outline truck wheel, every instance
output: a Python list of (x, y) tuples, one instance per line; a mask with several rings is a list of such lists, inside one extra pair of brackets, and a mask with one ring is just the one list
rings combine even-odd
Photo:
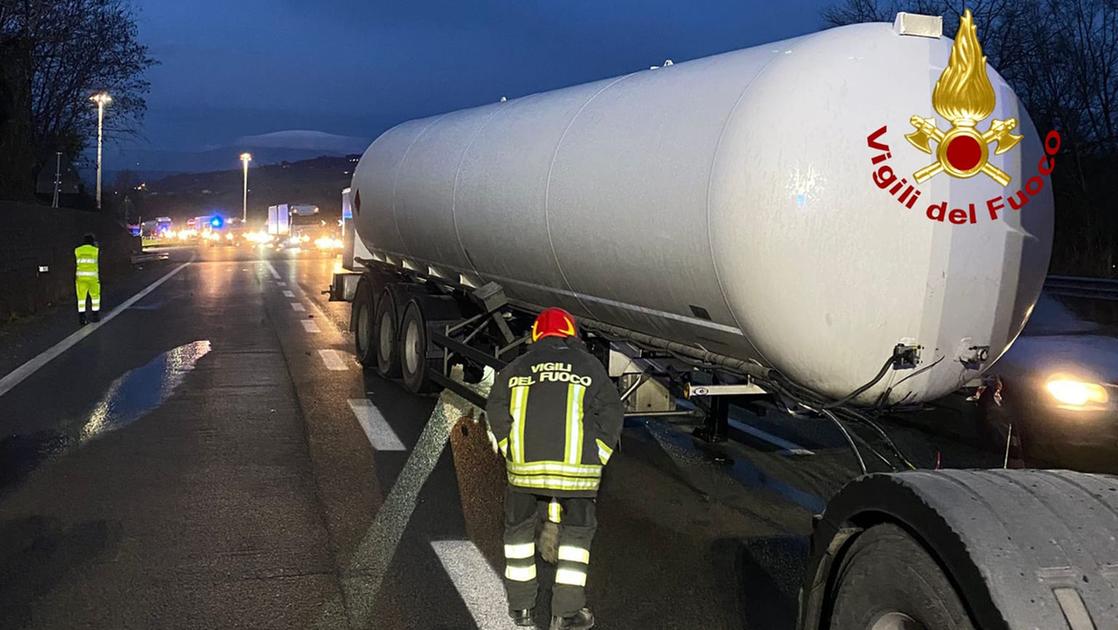
[(372, 292), (366, 282), (360, 282), (353, 300), (351, 319), (355, 343), (355, 354), (358, 361), (363, 367), (370, 368), (376, 364), (376, 342), (375, 311)]
[(377, 372), (384, 378), (397, 378), (400, 374), (400, 366), (397, 337), (397, 325), (398, 319), (395, 296), (390, 287), (386, 287), (377, 301), (375, 311), (376, 348), (375, 348)]
[(1005, 629), (1012, 628), (1118, 628), (1112, 570), (1118, 563), (1118, 544), (1110, 533), (1118, 530), (1118, 477), (1053, 470), (921, 470), (861, 476), (848, 484), (830, 500), (812, 535), (812, 555), (801, 592), (801, 627), (805, 630), (896, 627)]
[(428, 357), (428, 338), (425, 319), (422, 309), (416, 300), (412, 300), (407, 306), (401, 321), (400, 349), (402, 381), (409, 390), (415, 393), (430, 392), (436, 389), (428, 379), (429, 364)]
[(439, 386), (430, 380), (431, 373), (443, 370), (443, 353), (433, 350), (429, 338), (429, 327), (433, 322), (440, 323), (456, 321), (462, 317), (461, 312), (456, 302), (448, 295), (420, 294), (409, 301), (401, 320), (399, 335), (402, 379), (406, 387), (411, 391), (417, 393), (434, 392), (439, 390)]
[(895, 525), (886, 523), (872, 527), (856, 538), (842, 560), (836, 575), (836, 591), (830, 628), (834, 630), (974, 630), (974, 626), (959, 596), (939, 565), (906, 531)]

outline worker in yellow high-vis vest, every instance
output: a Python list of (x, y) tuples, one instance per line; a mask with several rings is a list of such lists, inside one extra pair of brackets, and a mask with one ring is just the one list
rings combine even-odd
[(85, 325), (87, 321), (87, 295), (91, 306), (93, 321), (99, 321), (101, 291), (99, 279), (99, 250), (96, 244), (95, 237), (91, 234), (86, 234), (83, 238), (83, 244), (74, 249), (76, 261), (76, 289), (78, 305), (79, 321), (80, 325)]

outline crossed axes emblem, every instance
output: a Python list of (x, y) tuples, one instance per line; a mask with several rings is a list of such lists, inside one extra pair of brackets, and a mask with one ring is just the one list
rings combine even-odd
[[(933, 154), (930, 142), (935, 141), (938, 145), (935, 153), (937, 161), (916, 171), (914, 177), (918, 183), (922, 183), (944, 170), (958, 177), (970, 177), (980, 172), (984, 173), (1003, 186), (1008, 185), (1011, 179), (1007, 173), (988, 162), (990, 144), (995, 143), (994, 155), (1000, 155), (1013, 148), (1022, 140), (1022, 136), (1011, 134), (1017, 126), (1017, 119), (993, 120), (988, 130), (982, 134), (977, 131), (973, 122), (964, 120), (956, 123), (946, 132), (939, 129), (933, 117), (925, 118), (913, 115), (909, 120), (916, 130), (904, 136), (913, 146), (928, 154)], [(958, 151), (951, 151), (952, 146), (958, 146)]]

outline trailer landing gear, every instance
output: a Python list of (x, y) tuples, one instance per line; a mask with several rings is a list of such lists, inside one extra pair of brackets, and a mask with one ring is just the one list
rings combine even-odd
[(730, 400), (727, 396), (710, 396), (709, 409), (705, 415), (703, 426), (695, 428), (692, 435), (700, 439), (713, 444), (724, 442), (727, 438)]

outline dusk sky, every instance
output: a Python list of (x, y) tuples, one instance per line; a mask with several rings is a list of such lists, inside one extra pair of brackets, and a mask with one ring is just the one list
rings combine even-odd
[(136, 0), (140, 34), (161, 64), (147, 74), (152, 85), (147, 116), (137, 149), (198, 150), (234, 144), (238, 137), (300, 128), (369, 139), (395, 123), (414, 118), (625, 73), (672, 59), (677, 62), (819, 30), (822, 26), (820, 12), (829, 0), (690, 0), (686, 2), (658, 0), (504, 0), (481, 2), (454, 0), (368, 1), (348, 0), (194, 0), (187, 2)]

